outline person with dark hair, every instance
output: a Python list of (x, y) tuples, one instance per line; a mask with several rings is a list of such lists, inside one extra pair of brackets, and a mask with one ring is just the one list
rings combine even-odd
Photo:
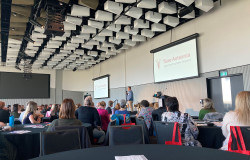
[(161, 121), (161, 117), (162, 113), (167, 112), (166, 107), (161, 106), (163, 107), (158, 107), (158, 103), (155, 103), (154, 106), (155, 110), (153, 110), (152, 115), (153, 122), (154, 121)]
[(98, 106), (97, 112), (98, 110), (99, 115), (101, 118), (102, 126), (102, 130), (106, 132), (108, 127), (108, 125), (110, 121), (110, 117), (107, 110), (105, 110), (106, 104), (104, 101), (101, 101)]
[(198, 136), (199, 132), (199, 131), (192, 118), (189, 114), (185, 113), (184, 114), (179, 111), (179, 103), (176, 97), (168, 97), (165, 101), (165, 102), (167, 109), (168, 112), (164, 112), (162, 115), (162, 122), (178, 122), (180, 126), (181, 136), (182, 134), (182, 144), (185, 146), (194, 146), (201, 147), (201, 146), (200, 142), (196, 140)]
[(14, 118), (19, 118), (20, 114), (18, 113), (18, 109), (19, 105), (18, 104), (14, 104), (12, 108), (12, 112), (10, 114), (14, 116)]
[(144, 119), (148, 129), (150, 128), (152, 117), (153, 108), (149, 107), (149, 102), (146, 100), (142, 100), (140, 104), (142, 107), (140, 112), (137, 116), (138, 118), (143, 117), (143, 119)]
[(0, 101), (0, 122), (7, 123), (9, 123), (9, 114), (10, 116), (9, 112), (5, 107), (5, 102)]
[(127, 98), (128, 107), (131, 109), (129, 110), (133, 112), (133, 103), (134, 99), (133, 92), (131, 89), (131, 86), (128, 86), (127, 96), (126, 100)]
[(108, 113), (108, 114), (112, 114), (112, 110), (113, 104), (114, 103), (111, 99), (108, 103), (108, 107), (106, 109)]
[(120, 102), (120, 109), (115, 111), (115, 114), (129, 114), (129, 113), (126, 108), (126, 102), (123, 98)]
[(101, 124), (100, 117), (97, 110), (94, 106), (94, 104), (91, 96), (87, 96), (84, 100), (84, 106), (79, 107), (75, 112), (75, 114), (76, 118), (80, 120), (83, 123), (87, 124), (91, 124), (91, 125), (93, 129), (93, 137), (98, 139), (98, 143), (102, 143), (104, 141), (105, 137), (105, 133), (101, 128)]
[[(73, 100), (71, 99), (64, 99), (62, 103), (62, 105), (61, 109), (59, 113), (59, 119), (57, 119), (53, 120), (51, 124), (47, 130), (48, 131), (53, 131), (55, 126), (73, 126), (71, 125), (77, 126), (81, 126), (82, 124), (82, 122), (80, 120), (76, 119), (75, 114), (75, 105)], [(50, 113), (53, 114), (55, 113)]]

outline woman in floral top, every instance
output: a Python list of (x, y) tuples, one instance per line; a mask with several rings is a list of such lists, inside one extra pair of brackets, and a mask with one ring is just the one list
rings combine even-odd
[(142, 100), (140, 104), (141, 104), (142, 108), (140, 112), (137, 116), (139, 119), (139, 117), (143, 117), (144, 120), (146, 124), (148, 129), (150, 128), (151, 120), (152, 120), (152, 116), (153, 108), (149, 107), (149, 102), (146, 100)]
[(185, 146), (194, 146), (201, 147), (201, 146), (200, 142), (196, 140), (198, 136), (199, 132), (197, 127), (194, 122), (191, 116), (186, 113), (184, 113), (184, 114), (179, 111), (179, 105), (178, 101), (176, 97), (168, 97), (166, 101), (167, 111), (169, 112), (164, 112), (162, 115), (162, 122), (177, 122), (179, 123), (182, 140), (182, 144)]

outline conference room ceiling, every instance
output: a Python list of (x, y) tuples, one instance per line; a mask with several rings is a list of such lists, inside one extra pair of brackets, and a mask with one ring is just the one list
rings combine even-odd
[[(50, 13), (46, 8), (47, 0), (12, 0), (11, 11), (3, 10), (6, 0), (1, 0), (1, 26), (6, 28), (9, 24), (8, 34), (3, 32), (1, 27), (1, 61), (3, 65), (20, 69), (24, 67), (25, 61), (30, 63), (34, 69), (42, 68), (45, 69), (51, 69), (78, 70), (87, 69), (112, 57), (122, 53), (125, 50), (133, 47), (200, 16), (205, 12), (210, 11), (217, 0), (111, 0), (59, 0), (60, 7), (63, 8), (61, 12), (63, 20), (62, 36), (59, 34), (48, 34), (46, 22)], [(8, 41), (4, 36), (8, 35)], [(5, 17), (9, 14), (9, 19)], [(3, 59), (6, 55), (6, 61)]]

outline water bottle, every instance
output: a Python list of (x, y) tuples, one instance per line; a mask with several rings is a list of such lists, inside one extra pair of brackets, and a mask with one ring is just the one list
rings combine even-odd
[(14, 126), (14, 116), (13, 115), (9, 117), (9, 126), (13, 128)]

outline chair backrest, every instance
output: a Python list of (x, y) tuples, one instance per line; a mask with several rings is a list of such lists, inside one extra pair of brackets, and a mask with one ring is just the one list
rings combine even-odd
[(149, 133), (149, 131), (147, 127), (144, 119), (136, 118), (136, 125), (141, 125), (143, 127), (144, 137), (145, 144), (150, 144)]
[(109, 129), (109, 146), (121, 145), (134, 144), (145, 144), (144, 140), (144, 136), (142, 126), (138, 125), (127, 125), (125, 126), (110, 126)]
[(70, 130), (66, 130), (51, 132), (41, 132), (41, 143), (40, 141), (41, 147), (40, 146), (41, 152), (41, 154), (42, 156), (59, 152), (63, 152), (65, 151), (79, 149), (81, 148), (80, 141), (79, 133), (79, 129), (72, 129)]
[(110, 121), (110, 123), (108, 125), (107, 131), (105, 136), (104, 145), (104, 146), (108, 146), (109, 144), (109, 130), (110, 126), (115, 126), (116, 124), (116, 120), (112, 121)]
[[(171, 141), (173, 136), (174, 123), (168, 123), (159, 121), (155, 121), (153, 122), (155, 131), (156, 132), (157, 144), (165, 144), (166, 141)], [(178, 141), (178, 136), (176, 136), (176, 141)]]
[[(240, 128), (245, 145), (247, 151), (248, 149), (250, 152), (250, 126), (246, 126), (248, 127), (240, 127)], [(232, 138), (232, 144), (231, 146), (232, 150), (236, 150), (238, 149), (237, 146), (237, 142), (233, 133), (232, 134), (232, 130), (230, 130), (230, 131)], [(237, 139), (239, 144), (242, 150), (241, 142), (240, 141), (239, 134), (236, 128)]]
[(83, 126), (56, 126), (55, 129), (55, 131), (66, 130), (74, 129), (78, 129), (79, 131), (81, 146), (81, 148), (87, 148), (91, 147), (90, 137), (89, 136), (87, 128)]

